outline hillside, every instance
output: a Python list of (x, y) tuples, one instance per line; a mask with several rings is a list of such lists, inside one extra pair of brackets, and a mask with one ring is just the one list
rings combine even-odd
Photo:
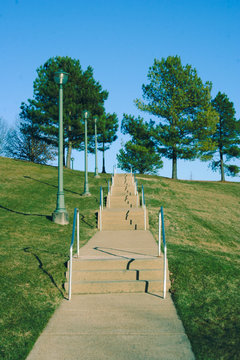
[(197, 359), (240, 359), (240, 314), (239, 310), (240, 298), (240, 210), (240, 183), (199, 182), (193, 181), (179, 181), (156, 177), (142, 176), (138, 178), (144, 185), (147, 206), (150, 213), (150, 226), (157, 239), (157, 225), (158, 209), (162, 205), (165, 211), (166, 233), (168, 245), (168, 256), (172, 285), (171, 292), (176, 306), (190, 340)]
[[(169, 265), (172, 283), (171, 292), (177, 308), (193, 347), (197, 359), (239, 359), (240, 339), (240, 316), (239, 312), (240, 294), (240, 258), (239, 254), (240, 238), (240, 183), (221, 183), (185, 181), (178, 181), (155, 176), (142, 176), (138, 175), (138, 184), (144, 186), (151, 231), (157, 237), (159, 207), (164, 205)], [(91, 197), (82, 198), (84, 174), (78, 171), (64, 170), (64, 183), (66, 207), (70, 216), (70, 225), (62, 227), (51, 222), (51, 215), (56, 206), (57, 180), (57, 171), (56, 167), (44, 166), (0, 157), (1, 177), (0, 187), (1, 191), (0, 208), (1, 225), (0, 256), (1, 265), (0, 342), (2, 346), (0, 353), (0, 359), (24, 359), (38, 335), (65, 294), (63, 289), (65, 266), (68, 256), (74, 207), (79, 207), (81, 215), (80, 241), (82, 246), (96, 231), (96, 212), (98, 208), (100, 185), (104, 185), (106, 194), (108, 175), (101, 175), (100, 179), (94, 179), (93, 174), (89, 174), (89, 182)]]

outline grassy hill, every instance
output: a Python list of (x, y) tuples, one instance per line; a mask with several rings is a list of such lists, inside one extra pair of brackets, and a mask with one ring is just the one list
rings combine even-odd
[[(192, 345), (197, 359), (239, 359), (240, 347), (240, 314), (239, 310), (240, 298), (240, 258), (239, 254), (240, 240), (240, 183), (230, 183), (179, 181), (153, 176), (139, 176), (138, 183), (144, 185), (146, 202), (149, 211), (150, 229), (157, 238), (159, 207), (164, 205), (169, 265), (172, 283), (171, 293)], [(106, 194), (108, 175), (101, 175), (101, 179), (94, 179), (93, 174), (89, 175), (91, 197), (82, 198), (84, 174), (78, 171), (64, 170), (65, 201), (70, 217), (70, 225), (62, 227), (51, 222), (51, 215), (56, 206), (57, 180), (57, 169), (53, 167), (0, 158), (1, 177), (0, 184), (0, 233), (1, 288), (0, 315), (0, 359), (24, 359), (41, 331), (65, 294), (63, 288), (65, 267), (68, 257), (74, 207), (79, 207), (81, 215), (80, 241), (82, 246), (96, 231), (96, 213), (99, 202), (99, 186), (104, 185)]]

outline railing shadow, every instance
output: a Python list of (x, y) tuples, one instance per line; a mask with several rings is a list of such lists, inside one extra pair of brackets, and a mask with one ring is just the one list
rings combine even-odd
[(35, 214), (22, 212), (10, 209), (10, 208), (5, 207), (1, 205), (0, 204), (0, 208), (1, 208), (7, 211), (18, 214), (26, 216), (33, 216), (44, 217), (49, 220), (52, 220), (52, 216), (41, 214)]
[[(157, 256), (150, 255), (148, 254), (135, 252), (127, 250), (122, 249), (110, 248), (106, 248), (96, 247), (93, 249), (101, 252), (106, 253), (107, 253), (107, 254), (119, 257), (123, 257), (128, 259), (131, 257), (126, 257), (112, 253), (113, 252), (108, 252), (105, 250), (110, 250), (122, 252), (130, 254), (138, 255), (142, 256), (146, 256), (150, 258), (154, 258)], [(132, 257), (131, 258), (132, 260)]]
[(67, 300), (69, 298), (65, 297), (65, 296), (62, 290), (62, 289), (59, 288), (55, 281), (53, 277), (48, 271), (44, 269), (43, 264), (41, 260), (38, 255), (31, 251), (30, 250), (31, 248), (29, 247), (25, 247), (27, 248), (23, 248), (23, 250), (25, 253), (29, 253), (29, 254), (33, 255), (38, 262), (39, 264), (39, 268), (42, 272), (48, 276), (52, 283), (56, 288), (62, 296), (63, 298)]
[[(94, 247), (96, 248), (92, 248), (95, 250), (103, 253), (106, 254), (116, 257), (118, 257), (128, 260), (132, 260), (131, 258), (120, 255), (115, 254), (111, 252), (109, 252), (100, 248), (101, 247)], [(114, 250), (116, 249), (111, 249), (111, 248), (108, 250)], [(106, 249), (108, 249), (107, 247)]]
[(87, 225), (91, 228), (95, 228), (96, 226), (95, 224), (95, 226), (91, 224), (85, 220), (85, 216), (84, 215), (79, 213), (79, 214), (81, 217), (81, 221)]

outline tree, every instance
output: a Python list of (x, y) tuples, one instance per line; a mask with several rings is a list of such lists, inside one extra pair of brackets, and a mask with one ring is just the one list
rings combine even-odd
[(0, 119), (0, 153), (1, 155), (4, 151), (4, 149), (6, 141), (7, 131), (7, 127), (5, 122), (1, 117)]
[(11, 128), (7, 133), (6, 139), (6, 143), (4, 148), (4, 152), (6, 156), (19, 159), (41, 164), (46, 164), (49, 160), (53, 160), (56, 155), (56, 153), (53, 148), (44, 141), (38, 136), (39, 129), (30, 121), (27, 126), (26, 123), (18, 123), (15, 128)]
[[(219, 170), (221, 174), (221, 181), (225, 181), (225, 172), (230, 176), (236, 176), (240, 172), (240, 168), (238, 166), (231, 164), (225, 164), (229, 161), (234, 158), (240, 158), (240, 120), (236, 120), (235, 116), (236, 112), (235, 113), (234, 105), (229, 99), (226, 94), (219, 92), (216, 96), (212, 101), (212, 104), (219, 116), (218, 119), (216, 130), (212, 136), (212, 140), (217, 144), (215, 151), (209, 153), (212, 157), (211, 167), (214, 171)], [(214, 155), (218, 155), (218, 159), (214, 159)]]
[[(54, 74), (57, 70), (62, 69), (69, 74), (68, 82), (63, 86), (63, 100), (64, 104), (63, 109), (63, 117), (64, 149), (67, 148), (67, 167), (70, 167), (70, 163), (72, 148), (82, 150), (84, 139), (84, 122), (82, 118), (82, 111), (87, 110), (93, 114), (101, 116), (104, 111), (104, 102), (108, 96), (108, 91), (103, 91), (100, 84), (93, 78), (93, 70), (89, 65), (86, 71), (82, 70), (79, 60), (76, 60), (69, 57), (62, 57), (59, 56), (51, 58), (43, 65), (37, 69), (37, 77), (34, 82), (33, 87), (33, 99), (28, 99), (28, 103), (22, 103), (20, 117), (23, 121), (30, 118), (39, 127), (42, 140), (56, 147), (58, 142), (58, 98), (59, 90), (58, 86), (54, 81)], [(93, 122), (89, 120), (88, 125), (88, 132), (93, 134)]]
[(143, 118), (139, 117), (135, 119), (133, 116), (124, 114), (121, 126), (121, 130), (123, 134), (127, 134), (131, 136), (131, 140), (126, 142), (124, 148), (120, 149), (118, 156), (117, 154), (118, 166), (123, 170), (129, 171), (132, 167), (133, 172), (152, 174), (156, 174), (158, 170), (163, 166), (161, 158), (153, 135), (154, 133), (154, 124), (152, 120), (150, 123), (144, 122)]
[(118, 119), (116, 114), (115, 113), (111, 114), (107, 113), (107, 114), (104, 113), (103, 115), (99, 117), (97, 124), (97, 131), (98, 133), (97, 138), (97, 142), (101, 144), (102, 145), (98, 147), (98, 150), (102, 151), (103, 155), (103, 158), (102, 173), (106, 173), (105, 164), (105, 151), (109, 149), (111, 144), (117, 139), (117, 135), (116, 135), (118, 128)]
[(217, 118), (216, 114), (212, 109), (210, 99), (211, 83), (207, 82), (204, 85), (202, 81), (198, 76), (196, 70), (189, 65), (183, 66), (179, 56), (169, 56), (167, 59), (155, 60), (153, 66), (149, 68), (148, 77), (149, 83), (142, 86), (143, 94), (143, 98), (146, 103), (136, 98), (135, 103), (139, 109), (159, 117), (159, 123), (156, 129), (156, 138), (158, 141), (161, 154), (165, 157), (172, 160), (172, 178), (177, 178), (177, 159), (194, 159), (199, 156), (201, 152), (206, 151), (213, 148), (214, 146), (208, 136), (214, 131)]

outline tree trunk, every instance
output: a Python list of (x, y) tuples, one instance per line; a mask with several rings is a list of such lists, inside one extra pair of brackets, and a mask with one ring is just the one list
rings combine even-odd
[(106, 144), (103, 143), (103, 160), (102, 173), (106, 173), (105, 166), (105, 146), (104, 145)]
[(220, 163), (221, 177), (221, 181), (225, 181), (224, 167), (223, 156), (221, 148), (220, 150)]
[(67, 164), (66, 166), (69, 170), (71, 167), (71, 162), (72, 146), (72, 141), (69, 140), (68, 146), (67, 159)]
[(173, 150), (172, 165), (172, 179), (177, 179), (177, 157), (175, 151)]

